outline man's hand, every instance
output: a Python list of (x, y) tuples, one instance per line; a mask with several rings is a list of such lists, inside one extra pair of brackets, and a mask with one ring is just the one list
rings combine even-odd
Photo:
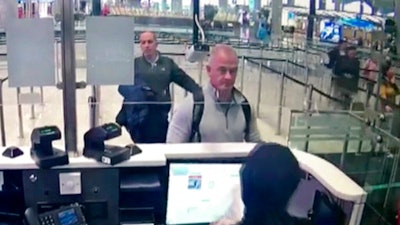
[(218, 221), (210, 224), (211, 225), (234, 225), (238, 222), (236, 221), (234, 221), (229, 219), (222, 219)]

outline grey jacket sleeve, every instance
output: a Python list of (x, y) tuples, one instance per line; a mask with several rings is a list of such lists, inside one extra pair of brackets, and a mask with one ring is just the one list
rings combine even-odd
[(171, 120), (169, 124), (166, 141), (168, 143), (185, 143), (190, 142), (190, 136), (192, 131), (193, 103), (193, 99), (192, 95), (188, 95), (186, 99), (182, 103), (178, 105), (173, 114)]
[(257, 124), (257, 119), (254, 108), (255, 110), (256, 108), (252, 105), (251, 109), (252, 109), (251, 113), (252, 113), (251, 117), (251, 121), (249, 125), (249, 132), (245, 137), (245, 141), (248, 142), (260, 142), (261, 140), (261, 138)]

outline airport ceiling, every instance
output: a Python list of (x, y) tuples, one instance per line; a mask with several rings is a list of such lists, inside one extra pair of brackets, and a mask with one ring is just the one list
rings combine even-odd
[[(364, 0), (367, 4), (372, 5), (379, 9), (383, 11), (387, 11), (389, 12), (393, 11), (394, 7), (394, 1), (396, 0)], [(361, 0), (341, 0), (347, 3), (349, 3), (357, 1), (357, 2)]]

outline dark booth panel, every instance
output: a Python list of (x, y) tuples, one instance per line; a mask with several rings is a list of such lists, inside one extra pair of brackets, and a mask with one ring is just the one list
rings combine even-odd
[[(84, 213), (89, 224), (94, 225), (107, 225), (119, 223), (118, 203), (119, 197), (119, 173), (118, 169), (112, 168), (104, 168), (100, 169), (71, 169), (65, 170), (61, 169), (43, 170), (27, 170), (23, 171), (24, 194), (27, 207), (35, 207), (39, 212), (47, 211), (58, 207), (62, 205), (78, 202), (84, 206)], [(77, 173), (81, 173), (81, 194), (71, 195), (61, 195), (59, 177), (61, 173)]]

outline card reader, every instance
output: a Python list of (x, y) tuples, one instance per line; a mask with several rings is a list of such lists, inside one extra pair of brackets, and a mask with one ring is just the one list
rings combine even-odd
[(31, 136), (31, 157), (39, 167), (45, 169), (53, 167), (53, 166), (69, 164), (68, 154), (64, 151), (53, 147), (52, 145), (52, 141), (61, 139), (61, 132), (58, 127), (54, 126), (46, 126), (44, 127), (36, 128), (32, 131)]
[(115, 138), (121, 135), (122, 131), (120, 126), (114, 123), (108, 123), (101, 126), (93, 128), (86, 132), (84, 136), (84, 148), (83, 155), (89, 158), (93, 158), (98, 161), (109, 165), (113, 165), (129, 159), (131, 155), (131, 148), (127, 147), (123, 147), (110, 145), (105, 145), (105, 141)]

